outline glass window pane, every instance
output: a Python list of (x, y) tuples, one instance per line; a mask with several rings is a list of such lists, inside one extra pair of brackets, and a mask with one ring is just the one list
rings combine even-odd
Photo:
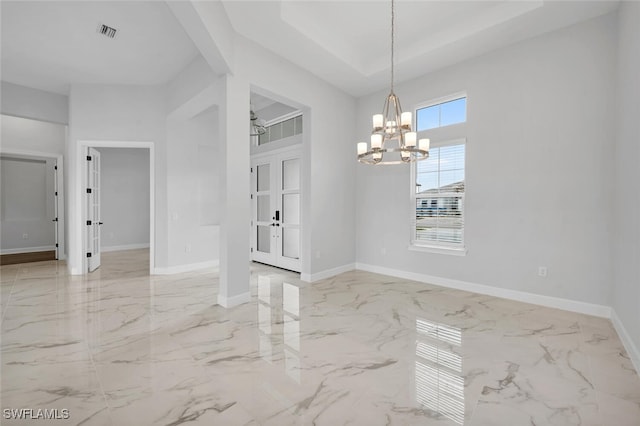
[(300, 188), (300, 159), (294, 159), (286, 160), (282, 162), (282, 173), (283, 177), (282, 188), (284, 190), (295, 190)]
[(452, 171), (444, 171), (440, 173), (440, 192), (459, 192), (459, 188), (463, 188), (464, 178), (464, 170), (454, 170)]
[(298, 259), (299, 257), (299, 229), (283, 228), (282, 231), (283, 244), (282, 247), (282, 255), (289, 258)]
[(258, 136), (258, 144), (261, 145), (265, 144), (270, 142), (269, 133), (269, 127), (266, 127), (265, 129), (265, 133), (261, 135)]
[(270, 253), (271, 234), (271, 230), (270, 226), (266, 226), (258, 225), (257, 228), (257, 251), (265, 253)]
[(257, 220), (266, 222), (270, 221), (271, 215), (270, 200), (270, 195), (257, 195)]
[(282, 123), (278, 123), (269, 127), (270, 133), (270, 141), (272, 142), (277, 140), (282, 139)]
[(268, 191), (270, 188), (270, 164), (262, 164), (257, 166), (257, 191)]
[(303, 119), (302, 121), (302, 116), (299, 116), (295, 118), (295, 134), (299, 134), (302, 133), (303, 128), (302, 125)]
[(282, 197), (282, 204), (283, 208), (282, 217), (282, 221), (283, 223), (296, 225), (300, 223), (299, 194), (295, 193), (290, 194), (284, 194)]
[(417, 193), (422, 194), (432, 192), (437, 192), (439, 185), (438, 173), (434, 172), (429, 173), (422, 173), (418, 174), (417, 179), (418, 184), (416, 188)]
[(451, 101), (440, 104), (440, 126), (444, 126), (467, 121), (466, 120), (466, 98), (462, 98), (455, 100)]
[(416, 130), (419, 131), (440, 127), (439, 110), (439, 105), (435, 105), (430, 107), (419, 109), (417, 112), (417, 119)]
[(294, 118), (287, 120), (282, 123), (283, 128), (282, 133), (283, 138), (286, 138), (294, 135)]

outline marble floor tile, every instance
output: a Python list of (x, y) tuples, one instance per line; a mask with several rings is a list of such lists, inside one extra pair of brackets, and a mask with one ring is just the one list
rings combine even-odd
[[(68, 409), (70, 418), (54, 421), (61, 425), (390, 425), (484, 426), (559, 425), (640, 426), (640, 380), (610, 320), (355, 270), (312, 284), (301, 282), (298, 274), (258, 264), (250, 265), (251, 302), (227, 310), (216, 304), (219, 272), (216, 268), (167, 276), (148, 276), (148, 250), (104, 253), (102, 267), (83, 277), (68, 275), (64, 261), (0, 266), (0, 409)], [(2, 418), (2, 425), (34, 424), (35, 420)]]

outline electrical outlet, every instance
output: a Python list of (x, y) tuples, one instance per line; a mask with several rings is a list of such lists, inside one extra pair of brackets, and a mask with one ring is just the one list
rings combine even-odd
[(541, 277), (547, 277), (547, 272), (548, 274), (547, 267), (545, 266), (540, 266), (538, 269), (538, 275)]
[(27, 238), (28, 240), (28, 233), (23, 233), (22, 236), (22, 238), (26, 240)]

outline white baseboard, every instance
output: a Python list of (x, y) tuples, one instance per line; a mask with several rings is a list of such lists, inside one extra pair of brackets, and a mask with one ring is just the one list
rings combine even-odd
[(151, 244), (147, 243), (144, 243), (140, 244), (131, 244), (127, 245), (111, 246), (101, 247), (101, 252), (106, 252), (121, 251), (138, 249), (149, 248)]
[(341, 274), (342, 273), (354, 270), (356, 267), (356, 263), (352, 263), (312, 274), (301, 273), (300, 280), (311, 283), (314, 282)]
[(17, 254), (37, 252), (48, 251), (52, 251), (56, 249), (55, 246), (41, 246), (39, 247), (30, 247), (11, 249), (6, 249), (0, 250), (0, 255), (11, 254)]
[(219, 294), (217, 299), (217, 303), (222, 306), (226, 308), (230, 308), (236, 306), (249, 302), (251, 299), (251, 292), (246, 292), (236, 296), (228, 297)]
[(360, 263), (356, 263), (356, 269), (427, 283), (450, 288), (483, 294), (528, 303), (535, 304), (589, 315), (607, 318), (611, 318), (611, 308), (607, 306), (594, 304), (549, 296), (535, 294), (526, 292), (502, 288), (445, 278), (410, 272)]
[(614, 326), (635, 368), (636, 372), (640, 373), (640, 351), (633, 341), (630, 336), (617, 314), (613, 308), (611, 314), (611, 319)]
[(189, 272), (195, 271), (208, 268), (214, 268), (219, 266), (219, 260), (213, 260), (204, 262), (189, 264), (172, 266), (168, 267), (156, 267), (154, 271), (154, 275), (168, 275)]

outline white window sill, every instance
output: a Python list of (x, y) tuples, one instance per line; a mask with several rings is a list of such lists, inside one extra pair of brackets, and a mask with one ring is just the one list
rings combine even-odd
[(426, 252), (430, 253), (451, 255), (458, 256), (466, 256), (467, 252), (466, 247), (455, 248), (430, 246), (416, 245), (411, 245), (407, 248), (411, 251)]

